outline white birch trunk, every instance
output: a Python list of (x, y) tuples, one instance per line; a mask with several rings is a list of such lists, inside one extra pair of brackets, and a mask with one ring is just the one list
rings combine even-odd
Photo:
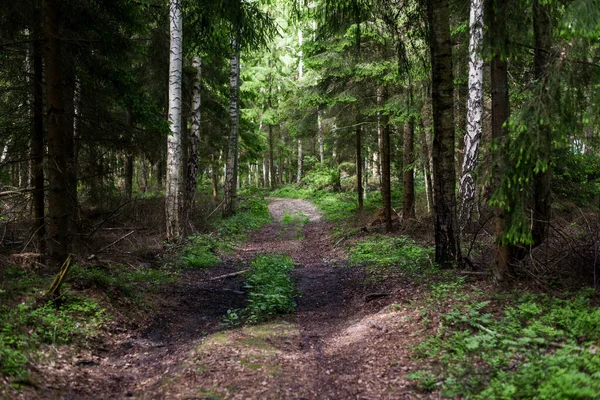
[[(298, 137), (297, 142), (297, 150), (298, 148), (297, 155), (297, 184), (301, 184), (303, 163), (303, 158), (302, 139)], [(298, 68), (298, 79), (300, 83), (303, 78), (303, 50), (302, 52), (303, 39), (302, 30), (298, 28), (298, 37), (299, 49), (298, 55), (299, 59)]]
[(236, 39), (232, 39), (232, 51), (230, 59), (230, 105), (229, 109), (230, 121), (230, 132), (229, 136), (227, 161), (225, 171), (224, 199), (223, 208), (223, 216), (230, 216), (235, 212), (235, 208), (238, 174), (238, 141), (239, 119), (239, 81), (240, 65), (239, 67), (240, 54), (239, 45)]
[(171, 127), (171, 133), (168, 137), (167, 146), (166, 203), (165, 207), (166, 215), (167, 240), (172, 241), (181, 236), (181, 226), (179, 214), (180, 200), (179, 188), (180, 184), (181, 156), (181, 112), (182, 100), (181, 91), (182, 69), (182, 14), (180, 0), (171, 0), (170, 5), (170, 53), (169, 76), (169, 111), (168, 116)]
[(322, 116), (322, 112), (320, 108), (319, 108), (317, 112), (317, 120), (319, 151), (319, 155), (320, 163), (323, 164), (324, 160), (324, 148), (323, 131)]
[(298, 138), (297, 141), (297, 146), (298, 144), (297, 151), (298, 152), (297, 159), (297, 184), (300, 184), (302, 179), (303, 158), (302, 138)]
[(193, 80), (192, 101), (191, 129), (189, 133), (189, 154), (187, 162), (187, 175), (185, 185), (185, 202), (184, 207), (185, 217), (184, 226), (192, 228), (189, 230), (193, 231), (194, 209), (196, 194), (196, 185), (198, 172), (199, 168), (198, 159), (201, 125), (201, 58), (194, 55), (192, 65), (196, 73), (195, 79)]
[(464, 154), (459, 191), (461, 203), (459, 210), (459, 224), (461, 231), (470, 220), (475, 198), (475, 185), (473, 173), (477, 166), (479, 147), (482, 134), (483, 99), (483, 61), (481, 55), (481, 51), (483, 36), (483, 0), (470, 0), (470, 30), (469, 59), (468, 97), (467, 124), (464, 139)]

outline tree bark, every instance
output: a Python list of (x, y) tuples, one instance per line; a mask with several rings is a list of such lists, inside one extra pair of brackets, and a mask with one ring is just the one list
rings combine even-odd
[[(547, 236), (549, 225), (551, 210), (551, 170), (550, 166), (552, 141), (550, 128), (546, 122), (541, 122), (539, 129), (539, 138), (538, 142), (540, 147), (538, 159), (546, 166), (546, 169), (535, 174), (534, 179), (534, 207), (532, 233), (532, 238), (535, 246), (541, 244)], [(535, 78), (539, 85), (545, 84), (545, 72), (550, 60), (551, 41), (552, 37), (551, 24), (548, 6), (542, 3), (538, 0), (533, 0), (533, 18), (535, 47), (534, 56), (534, 66)]]
[[(502, 145), (508, 133), (505, 123), (509, 116), (508, 77), (507, 66), (505, 55), (507, 36), (506, 37), (505, 0), (489, 0), (490, 3), (488, 9), (490, 24), (490, 33), (494, 41), (494, 56), (491, 62), (492, 121), (492, 139), (500, 150), (495, 152), (493, 159), (496, 179), (495, 186), (499, 187), (499, 178), (505, 162)], [(504, 241), (504, 235), (506, 227), (505, 210), (500, 208), (496, 208), (494, 218), (496, 240), (492, 270), (493, 277), (496, 283), (503, 283), (509, 275), (509, 264), (511, 256), (510, 248)]]
[(357, 118), (357, 124), (355, 133), (356, 143), (356, 156), (357, 192), (358, 203), (359, 211), (363, 212), (362, 211), (364, 206), (363, 203), (363, 196), (362, 173), (362, 138), (361, 127), (359, 118)]
[(424, 175), (427, 203), (429, 215), (431, 215), (433, 208), (433, 199), (434, 195), (433, 190), (433, 163), (432, 144), (433, 140), (432, 135), (431, 111), (430, 106), (431, 98), (430, 87), (430, 83), (425, 84), (424, 96), (425, 100), (421, 111), (422, 143), (422, 151)]
[(404, 126), (403, 164), (403, 207), (402, 218), (405, 220), (415, 217), (415, 209), (414, 170), (413, 166), (414, 160), (414, 121), (412, 117), (410, 117)]
[[(381, 191), (383, 203), (383, 210), (384, 220), (386, 228), (386, 232), (392, 232), (393, 229), (392, 224), (391, 190), (390, 145), (390, 134), (389, 115), (381, 114), (381, 129), (380, 131), (381, 137), (380, 141), (381, 145), (380, 151), (381, 157)], [(382, 102), (384, 97), (385, 92), (382, 92)]]
[(198, 159), (201, 125), (201, 60), (199, 56), (194, 56), (192, 65), (196, 73), (194, 78), (192, 96), (192, 120), (189, 141), (189, 156), (187, 162), (187, 174), (185, 186), (185, 203), (184, 207), (185, 217), (185, 225), (193, 227), (195, 198), (196, 196), (196, 188), (199, 166)]
[(180, 203), (181, 148), (181, 123), (182, 101), (182, 65), (183, 61), (182, 42), (182, 13), (180, 0), (171, 0), (170, 5), (170, 53), (169, 76), (169, 121), (171, 125), (171, 133), (167, 139), (167, 168), (166, 191), (166, 233), (168, 241), (175, 241), (181, 236)]
[(223, 214), (224, 218), (235, 214), (235, 207), (237, 187), (238, 171), (238, 140), (239, 118), (239, 75), (240, 69), (239, 65), (240, 53), (239, 45), (235, 37), (232, 41), (232, 53), (230, 59), (230, 104), (229, 108), (230, 124), (230, 130), (228, 144), (228, 151), (224, 192)]
[[(43, 94), (43, 52), (42, 43), (38, 40), (33, 41), (33, 49), (32, 53), (33, 61), (33, 94), (32, 98), (33, 118), (33, 126), (31, 142), (31, 182), (30, 184), (33, 189), (33, 194), (32, 198), (34, 215), (34, 228), (37, 245), (40, 253), (44, 254), (46, 250), (45, 198), (44, 183), (44, 169), (43, 165), (44, 157), (44, 117)], [(41, 26), (41, 18), (39, 4), (35, 10), (35, 23), (34, 36), (36, 36)]]
[(322, 115), (322, 111), (320, 105), (317, 111), (317, 124), (318, 132), (319, 154), (319, 159), (321, 164), (325, 163), (324, 162), (324, 147), (323, 132)]
[(145, 195), (148, 189), (148, 178), (147, 161), (146, 156), (143, 152), (142, 155), (141, 163), (142, 183), (142, 191)]
[(470, 221), (475, 199), (476, 188), (473, 174), (477, 166), (480, 142), (482, 134), (483, 100), (483, 60), (481, 56), (481, 48), (483, 40), (483, 0), (471, 0), (470, 20), (468, 100), (466, 131), (464, 139), (464, 150), (462, 168), (462, 174), (460, 180), (459, 195), (461, 203), (459, 211), (459, 222), (461, 231)]
[(432, 72), (432, 98), (434, 135), (433, 144), (434, 206), (435, 254), (435, 260), (441, 267), (446, 268), (461, 264), (461, 258), (458, 231), (456, 227), (456, 216), (455, 185), (456, 179), (454, 157), (455, 129), (454, 124), (453, 95), (452, 46), (449, 23), (450, 15), (448, 0), (429, 0), (428, 17), (431, 36), (430, 45)]
[(59, 13), (57, 0), (42, 0), (42, 14), (44, 18), (43, 28), (46, 48), (44, 57), (45, 65), (46, 95), (46, 123), (48, 135), (48, 164), (49, 186), (48, 200), (49, 204), (48, 223), (48, 261), (52, 269), (59, 269), (68, 256), (70, 247), (70, 241), (68, 228), (70, 215), (68, 205), (69, 201), (67, 187), (68, 183), (66, 174), (67, 164), (65, 149), (65, 119), (62, 89), (61, 52), (59, 26)]
[(297, 142), (297, 173), (296, 184), (300, 184), (302, 179), (303, 157), (302, 139), (298, 137)]

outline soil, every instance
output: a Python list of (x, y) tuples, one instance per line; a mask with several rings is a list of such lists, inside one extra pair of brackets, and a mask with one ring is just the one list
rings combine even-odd
[[(54, 361), (40, 368), (36, 390), (25, 390), (16, 398), (65, 399), (399, 399), (438, 398), (436, 394), (419, 392), (404, 376), (419, 367), (409, 358), (411, 346), (417, 344), (423, 333), (417, 308), (407, 303), (419, 295), (418, 288), (401, 281), (370, 283), (360, 267), (348, 268), (343, 250), (335, 246), (330, 236), (331, 226), (308, 201), (273, 198), (268, 205), (275, 221), (251, 236), (251, 240), (217, 267), (207, 270), (191, 270), (186, 272), (177, 283), (166, 285), (157, 293), (156, 316), (140, 328), (117, 327), (87, 350), (73, 354), (57, 349)], [(289, 254), (297, 264), (294, 275), (297, 292), (297, 310), (294, 315), (251, 326), (225, 327), (222, 322), (227, 310), (244, 307), (245, 299), (243, 274), (211, 281), (211, 278), (247, 269), (250, 260), (262, 253)], [(288, 214), (309, 217), (291, 224), (281, 221)]]

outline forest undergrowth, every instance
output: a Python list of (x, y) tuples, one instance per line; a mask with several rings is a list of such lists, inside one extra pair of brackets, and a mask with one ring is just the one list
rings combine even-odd
[[(48, 367), (60, 353), (73, 356), (82, 350), (105, 346), (107, 335), (134, 329), (156, 312), (157, 299), (168, 294), (164, 289), (182, 279), (189, 270), (211, 270), (235, 254), (251, 232), (261, 229), (272, 220), (267, 207), (268, 198), (301, 198), (313, 202), (333, 228), (331, 233), (333, 246), (341, 251), (341, 259), (331, 259), (349, 271), (360, 272), (361, 280), (353, 283), (365, 287), (367, 305), (374, 297), (387, 313), (403, 315), (403, 324), (412, 328), (409, 336), (419, 338), (409, 344), (410, 359), (400, 373), (414, 395), (425, 398), (456, 397), (491, 399), (596, 399), (600, 390), (600, 314), (598, 294), (590, 288), (558, 294), (522, 285), (517, 280), (511, 288), (498, 289), (489, 284), (484, 275), (463, 270), (439, 268), (433, 261), (433, 242), (419, 231), (412, 235), (409, 227), (396, 227), (397, 233), (383, 234), (379, 225), (369, 223), (377, 218), (379, 198), (375, 195), (368, 197), (360, 214), (351, 194), (286, 187), (274, 191), (256, 190), (243, 193), (239, 211), (233, 218), (219, 221), (211, 231), (195, 234), (175, 247), (166, 247), (168, 255), (159, 265), (131, 266), (109, 263), (81, 263), (72, 267), (60, 298), (50, 301), (43, 295), (52, 277), (39, 277), (18, 266), (3, 269), (0, 316), (0, 364), (3, 386), (2, 396), (8, 398), (44, 387), (39, 366)], [(242, 307), (230, 308), (221, 317), (221, 329), (235, 329), (231, 335), (259, 335), (269, 344), (276, 332), (296, 337), (298, 328), (287, 322), (296, 309), (298, 293), (292, 278), (296, 264), (287, 254), (258, 254), (249, 260), (242, 291), (247, 299)], [(304, 212), (285, 212), (280, 218), (285, 240), (305, 241), (304, 227), (312, 221)], [(219, 345), (220, 332), (207, 336), (205, 348)], [(215, 391), (209, 388), (201, 393), (228, 399), (234, 393)], [(261, 371), (265, 365), (252, 358), (244, 367)], [(280, 366), (269, 364), (267, 369), (274, 378), (281, 374)], [(398, 298), (393, 293), (410, 287), (411, 296)], [(398, 367), (398, 361), (390, 361), (388, 368), (394, 372)], [(385, 332), (402, 327), (392, 325), (381, 329)]]

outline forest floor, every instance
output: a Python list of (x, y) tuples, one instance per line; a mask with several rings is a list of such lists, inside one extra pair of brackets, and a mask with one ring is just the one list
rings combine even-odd
[[(344, 251), (333, 242), (330, 235), (332, 227), (310, 202), (300, 200), (273, 198), (268, 205), (274, 222), (252, 235), (250, 240), (218, 266), (207, 270), (187, 270), (177, 282), (168, 284), (161, 289), (154, 319), (141, 329), (113, 329), (101, 344), (79, 354), (61, 354), (47, 367), (53, 371), (38, 371), (48, 380), (38, 384), (40, 390), (22, 392), (23, 398), (104, 399), (138, 398), (147, 399), (386, 399), (437, 398), (438, 394), (421, 392), (403, 376), (418, 368), (409, 357), (411, 347), (419, 342), (422, 335), (417, 308), (407, 305), (408, 301), (419, 296), (420, 289), (410, 283), (403, 286), (369, 282), (362, 268), (348, 268)], [(223, 326), (223, 317), (228, 310), (243, 307), (245, 303), (243, 275), (211, 279), (245, 269), (256, 255), (270, 253), (290, 255), (296, 264), (294, 274), (297, 308), (295, 314), (258, 324), (234, 327)], [(282, 223), (286, 215), (303, 215), (304, 221), (296, 223)]]

